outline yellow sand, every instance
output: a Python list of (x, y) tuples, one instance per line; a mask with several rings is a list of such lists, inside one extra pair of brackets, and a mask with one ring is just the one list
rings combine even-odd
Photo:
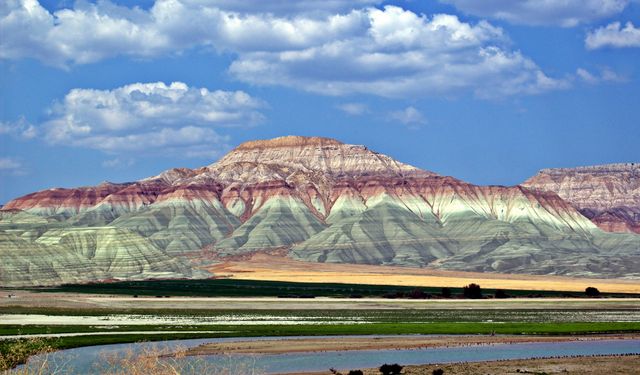
[(258, 254), (246, 259), (225, 262), (209, 268), (217, 277), (226, 277), (234, 279), (298, 282), (343, 283), (435, 287), (460, 287), (474, 282), (484, 288), (494, 288), (519, 290), (572, 291), (584, 291), (587, 286), (597, 287), (601, 292), (624, 293), (640, 293), (640, 280), (573, 278), (569, 277), (508, 274), (496, 274), (384, 266), (317, 263), (301, 262), (277, 256)]

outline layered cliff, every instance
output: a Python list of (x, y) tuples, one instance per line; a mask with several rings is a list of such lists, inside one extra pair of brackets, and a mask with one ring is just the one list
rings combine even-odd
[(527, 181), (522, 185), (535, 189), (554, 192), (570, 203), (602, 229), (613, 232), (631, 232), (640, 233), (640, 163), (627, 163), (573, 168), (544, 169)]
[[(63, 259), (79, 259), (78, 263), (92, 270), (84, 273), (87, 279), (204, 276), (190, 268), (184, 256), (197, 260), (204, 249), (221, 257), (271, 249), (287, 250), (288, 256), (306, 261), (401, 265), (419, 267), (427, 266), (476, 271), (635, 277), (640, 276), (640, 236), (629, 234), (613, 234), (602, 231), (572, 205), (553, 192), (523, 187), (477, 186), (408, 165), (359, 145), (348, 145), (332, 139), (314, 137), (280, 137), (272, 140), (245, 142), (215, 163), (198, 169), (176, 168), (137, 182), (70, 189), (50, 189), (10, 201), (0, 213), (0, 241), (11, 244), (0, 248), (0, 261), (13, 256), (12, 247), (18, 248), (23, 263), (46, 268), (40, 259), (29, 259), (30, 248), (51, 252), (65, 252)], [(54, 283), (79, 277), (73, 273), (66, 276), (48, 272), (42, 281), (33, 276), (29, 283)], [(11, 276), (19, 267), (0, 265), (0, 276), (4, 281), (20, 279)]]

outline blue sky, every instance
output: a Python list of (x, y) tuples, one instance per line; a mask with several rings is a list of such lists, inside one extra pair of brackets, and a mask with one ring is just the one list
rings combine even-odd
[(243, 141), (293, 134), (326, 136), (362, 145), (416, 166), (479, 184), (515, 185), (544, 168), (640, 161), (640, 2), (633, 0), (572, 0), (544, 3), (532, 0), (350, 1), (339, 0), (265, 1), (200, 0), (122, 1), (59, 1), (11, 0), (0, 3), (0, 203), (44, 188), (92, 185), (105, 180), (119, 182), (143, 178), (173, 167), (197, 167), (209, 164)]

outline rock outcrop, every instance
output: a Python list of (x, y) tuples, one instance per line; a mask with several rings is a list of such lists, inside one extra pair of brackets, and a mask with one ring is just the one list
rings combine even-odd
[(631, 232), (640, 233), (640, 163), (625, 163), (573, 168), (544, 169), (522, 185), (535, 189), (554, 192), (570, 203), (602, 229), (611, 232)]
[[(176, 168), (139, 181), (123, 184), (104, 183), (96, 187), (46, 190), (13, 200), (0, 211), (0, 242), (0, 263), (20, 253), (21, 265), (0, 266), (0, 276), (3, 283), (54, 283), (69, 280), (111, 278), (180, 277), (203, 276), (188, 266), (184, 256), (197, 260), (202, 250), (213, 251), (221, 257), (271, 249), (287, 250), (289, 256), (306, 261), (437, 267), (475, 271), (629, 277), (640, 277), (640, 236), (633, 234), (614, 234), (603, 231), (574, 207), (574, 203), (547, 189), (521, 187), (478, 186), (411, 166), (360, 146), (318, 137), (284, 137), (271, 140), (243, 143), (216, 163), (197, 169)], [(30, 267), (50, 268), (41, 279), (13, 275)], [(92, 272), (55, 273), (59, 265), (72, 263), (78, 258), (78, 267)], [(62, 254), (59, 263), (44, 262), (34, 257), (43, 252)], [(618, 202), (626, 202), (622, 192)]]

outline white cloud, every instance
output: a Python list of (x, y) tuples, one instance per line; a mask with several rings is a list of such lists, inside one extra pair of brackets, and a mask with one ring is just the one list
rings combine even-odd
[(578, 68), (576, 72), (576, 75), (582, 80), (588, 83), (593, 84), (597, 83), (599, 80), (598, 78), (588, 71), (582, 68)]
[(587, 23), (616, 15), (622, 12), (630, 2), (630, 0), (487, 0), (483, 1), (477, 0), (440, 0), (441, 2), (451, 4), (463, 12), (481, 17), (486, 17), (503, 20), (514, 24), (535, 25), (553, 25), (565, 27), (573, 27), (582, 23)]
[(62, 101), (54, 104), (49, 113), (49, 119), (40, 125), (45, 140), (50, 143), (97, 149), (111, 154), (136, 153), (175, 155), (187, 157), (199, 157), (216, 154), (228, 148), (229, 138), (212, 129), (233, 126), (251, 126), (263, 121), (263, 115), (258, 111), (265, 103), (241, 91), (210, 91), (205, 88), (190, 87), (179, 81), (168, 85), (161, 82), (151, 83), (135, 83), (110, 90), (72, 89)]
[(389, 113), (388, 118), (391, 121), (399, 122), (409, 127), (410, 128), (415, 129), (422, 125), (427, 123), (427, 120), (423, 114), (418, 110), (412, 106), (409, 106), (404, 109), (397, 111), (393, 111)]
[(347, 11), (356, 8), (371, 5), (379, 4), (383, 0), (298, 0), (294, 1), (288, 0), (244, 0), (240, 1), (236, 0), (208, 0), (207, 5), (229, 11), (247, 13), (260, 13), (287, 14), (319, 14), (333, 12)]
[(356, 116), (362, 115), (370, 111), (367, 105), (362, 103), (343, 103), (345, 104), (338, 105), (337, 108), (349, 115)]
[(636, 28), (631, 22), (627, 22), (623, 28), (620, 22), (613, 22), (605, 27), (601, 27), (589, 32), (585, 40), (585, 44), (587, 48), (592, 50), (607, 47), (615, 48), (636, 47), (640, 47), (640, 27)]
[[(159, 0), (148, 10), (118, 6), (106, 1), (101, 1), (95, 4), (79, 2), (73, 8), (63, 9), (50, 13), (35, 0), (9, 0), (0, 7), (0, 58), (13, 59), (28, 57), (36, 58), (47, 64), (63, 67), (73, 64), (86, 64), (121, 55), (144, 58), (176, 53), (194, 47), (214, 48), (221, 51), (269, 50), (305, 46), (337, 38), (359, 25), (359, 15), (355, 13), (340, 14), (329, 16), (316, 14), (317, 19), (301, 15), (284, 17), (268, 13), (240, 13), (223, 9), (220, 5), (241, 9), (245, 6), (231, 6), (234, 2), (224, 1), (205, 2), (198, 0)], [(299, 5), (302, 9), (321, 2), (311, 0)], [(284, 2), (276, 2), (271, 7), (284, 7)], [(334, 6), (345, 5), (346, 1), (335, 1)], [(256, 8), (268, 10), (269, 6), (262, 5)]]
[[(250, 7), (226, 0), (207, 2), (199, 0), (157, 0), (149, 10), (117, 6), (105, 0), (95, 4), (80, 2), (73, 7), (50, 13), (33, 0), (10, 0), (0, 7), (0, 34), (9, 37), (0, 38), (0, 58), (15, 59), (30, 57), (62, 67), (89, 63), (120, 55), (138, 58), (148, 58), (179, 53), (191, 48), (204, 48), (233, 53), (235, 59), (229, 69), (236, 79), (254, 84), (282, 85), (330, 95), (361, 93), (390, 97), (405, 97), (473, 93), (484, 98), (518, 94), (530, 94), (565, 87), (567, 82), (547, 77), (533, 61), (510, 48), (503, 30), (483, 21), (474, 24), (460, 21), (455, 15), (440, 14), (425, 16), (394, 6), (387, 6), (382, 9), (370, 7), (346, 10), (346, 1), (334, 0), (321, 12), (310, 11), (320, 0), (307, 0), (293, 7), (293, 12), (282, 12), (269, 7), (285, 9), (292, 3), (282, 0), (247, 11)], [(364, 0), (353, 4), (357, 7), (377, 2)]]
[(131, 158), (127, 158), (117, 157), (112, 159), (106, 160), (101, 163), (103, 167), (107, 168), (120, 169), (124, 169), (132, 166), (135, 164), (135, 160)]
[(597, 84), (603, 82), (620, 82), (625, 81), (625, 79), (609, 68), (605, 67), (601, 69), (599, 73), (593, 73), (583, 68), (578, 68), (576, 71), (576, 75), (578, 79), (586, 83), (591, 84)]
[(3, 157), (1, 158), (0, 159), (0, 170), (12, 170), (22, 168), (22, 167), (21, 163), (14, 159), (7, 157)]
[(6, 173), (14, 175), (23, 175), (27, 173), (22, 163), (14, 158), (8, 157), (0, 157), (0, 173)]
[(342, 95), (360, 93), (391, 97), (435, 96), (471, 92), (480, 97), (498, 97), (517, 94), (532, 94), (566, 87), (567, 83), (546, 76), (535, 63), (518, 52), (505, 48), (506, 40), (502, 30), (483, 21), (474, 25), (460, 21), (456, 16), (440, 14), (428, 17), (388, 5), (384, 10), (369, 9), (363, 12), (368, 18), (367, 27), (343, 38), (313, 46), (283, 51), (242, 52), (230, 67), (230, 71), (237, 79), (255, 84), (274, 85), (283, 85), (330, 95)]
[(20, 138), (25, 139), (31, 139), (36, 137), (38, 133), (36, 127), (28, 122), (24, 117), (20, 117), (17, 121), (13, 122), (0, 122), (0, 135), (9, 135)]

